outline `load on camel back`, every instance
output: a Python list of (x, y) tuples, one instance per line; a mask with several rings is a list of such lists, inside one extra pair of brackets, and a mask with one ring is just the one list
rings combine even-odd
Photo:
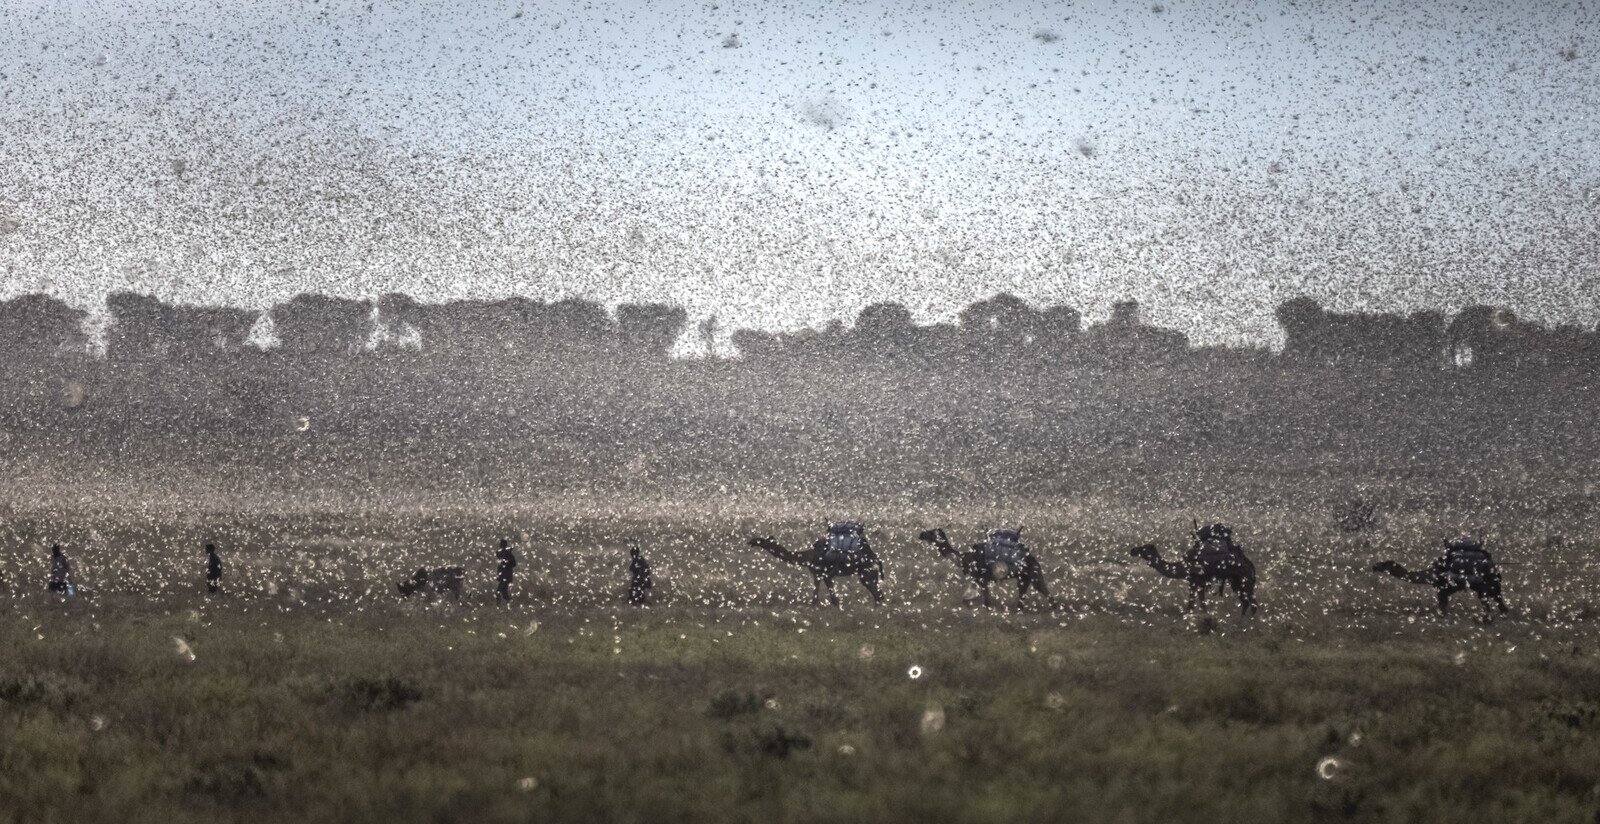
[(982, 548), (984, 562), (989, 565), (1004, 564), (1012, 570), (1020, 570), (1027, 556), (1027, 550), (1021, 541), (1021, 528), (1013, 530), (1009, 529), (994, 529), (987, 532)]
[(1443, 573), (1454, 578), (1465, 579), (1484, 577), (1494, 574), (1495, 566), (1490, 554), (1484, 549), (1481, 542), (1475, 539), (1463, 537), (1447, 542), (1445, 555), (1440, 562)]
[(1196, 524), (1193, 544), (1184, 557), (1185, 562), (1192, 564), (1215, 565), (1238, 561), (1242, 556), (1242, 552), (1232, 539), (1231, 528), (1221, 523), (1202, 527)]
[(829, 564), (844, 564), (854, 562), (869, 551), (867, 546), (863, 525), (855, 522), (838, 522), (830, 525), (824, 538), (820, 541), (823, 561)]

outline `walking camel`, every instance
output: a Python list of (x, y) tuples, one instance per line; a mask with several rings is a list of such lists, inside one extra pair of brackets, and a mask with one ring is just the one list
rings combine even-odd
[(837, 606), (839, 602), (833, 586), (833, 579), (837, 577), (856, 576), (872, 595), (875, 603), (882, 603), (882, 593), (879, 585), (884, 573), (882, 563), (867, 543), (862, 527), (851, 522), (832, 525), (826, 537), (817, 540), (809, 550), (791, 551), (770, 537), (763, 536), (753, 538), (748, 542), (750, 546), (762, 549), (779, 560), (806, 569), (813, 576), (817, 600), (825, 599), (832, 605)]
[(1130, 550), (1130, 555), (1140, 558), (1165, 577), (1185, 580), (1190, 587), (1183, 611), (1189, 612), (1203, 606), (1206, 590), (1211, 584), (1217, 584), (1219, 595), (1224, 586), (1230, 586), (1238, 594), (1242, 616), (1250, 616), (1257, 610), (1254, 595), (1256, 581), (1255, 568), (1239, 546), (1233, 543), (1230, 529), (1222, 523), (1196, 529), (1194, 543), (1179, 561), (1165, 561), (1154, 544), (1145, 544)]
[(1373, 571), (1387, 574), (1410, 583), (1434, 587), (1437, 592), (1438, 611), (1447, 615), (1450, 595), (1470, 588), (1487, 611), (1494, 605), (1502, 615), (1509, 610), (1501, 594), (1501, 577), (1493, 560), (1477, 541), (1470, 539), (1458, 539), (1445, 542), (1446, 552), (1424, 569), (1409, 571), (1394, 560), (1385, 560), (1373, 565)]
[(1049, 600), (1050, 597), (1038, 559), (1020, 542), (1020, 530), (994, 530), (987, 534), (984, 542), (973, 544), (970, 550), (961, 553), (954, 549), (942, 527), (919, 532), (919, 539), (934, 546), (942, 556), (956, 560), (963, 574), (979, 588), (985, 608), (992, 605), (990, 587), (992, 583), (1010, 578), (1017, 582), (1019, 607), (1030, 587)]

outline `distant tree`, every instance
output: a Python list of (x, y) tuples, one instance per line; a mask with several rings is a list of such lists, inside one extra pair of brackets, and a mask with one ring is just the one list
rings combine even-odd
[(717, 317), (713, 314), (702, 320), (697, 327), (697, 331), (705, 350), (707, 360), (717, 360), (715, 345), (717, 333), (719, 329)]
[(280, 351), (291, 356), (332, 356), (353, 354), (363, 347), (372, 333), (371, 315), (374, 305), (368, 301), (304, 293), (272, 308), (270, 312), (280, 341)]
[[(546, 307), (542, 302), (522, 297), (511, 297), (493, 301), (461, 300), (420, 306), (405, 315), (410, 326), (418, 331), (422, 350), (435, 357), (479, 359), (478, 365), (492, 366), (513, 357), (547, 349), (550, 330), (543, 328)], [(410, 308), (396, 301), (396, 314)]]
[(123, 291), (107, 296), (106, 305), (114, 320), (107, 332), (107, 355), (110, 360), (135, 361), (166, 358), (173, 343), (171, 307), (153, 296)]
[(888, 354), (905, 354), (915, 346), (916, 326), (909, 310), (901, 304), (893, 302), (882, 302), (867, 306), (860, 313), (850, 333), (850, 347), (855, 353), (865, 356)]
[(1017, 296), (1007, 293), (1000, 293), (988, 299), (976, 302), (963, 309), (959, 316), (960, 326), (967, 341), (969, 351), (980, 358), (1003, 360), (1012, 360), (1020, 356), (1035, 343), (1042, 326), (1042, 318), (1039, 312)]
[(1402, 336), (1395, 350), (1396, 357), (1405, 365), (1426, 368), (1438, 368), (1445, 363), (1445, 353), (1448, 348), (1445, 317), (1442, 312), (1434, 310), (1413, 311), (1406, 319), (1402, 331)]
[(958, 325), (950, 323), (936, 323), (917, 328), (918, 351), (922, 358), (932, 367), (936, 369), (950, 368), (968, 363), (971, 355), (964, 332)]
[(592, 352), (610, 348), (616, 339), (616, 326), (606, 308), (597, 302), (578, 298), (568, 298), (546, 305), (534, 315), (534, 337), (544, 350), (563, 352), (585, 351)]
[(81, 326), (88, 313), (51, 296), (40, 294), (25, 294), (0, 303), (0, 357), (10, 361), (34, 361), (59, 355), (86, 352), (87, 339)]
[(1084, 355), (1091, 360), (1120, 365), (1156, 364), (1170, 362), (1187, 354), (1189, 348), (1187, 336), (1175, 330), (1144, 324), (1138, 301), (1126, 300), (1114, 303), (1111, 318), (1088, 329), (1084, 335)]
[(1573, 368), (1593, 369), (1600, 366), (1600, 332), (1592, 332), (1575, 325), (1563, 325), (1551, 330), (1551, 362)]
[(664, 361), (687, 325), (687, 313), (683, 308), (661, 304), (624, 304), (617, 308), (618, 334), (624, 350), (634, 357), (655, 361)]
[(234, 307), (169, 305), (152, 296), (120, 291), (106, 298), (114, 321), (107, 333), (107, 354), (110, 359), (123, 361), (180, 359), (194, 360), (240, 349), (258, 315), (255, 311)]
[(731, 342), (741, 358), (750, 361), (772, 360), (784, 353), (785, 336), (758, 330), (738, 329), (731, 334)]
[(1505, 366), (1512, 362), (1516, 353), (1517, 317), (1509, 311), (1484, 305), (1473, 305), (1465, 308), (1452, 319), (1448, 327), (1448, 337), (1451, 349), (1457, 362), (1471, 365), (1476, 368), (1489, 368)]
[(408, 329), (415, 332), (420, 340), (425, 342), (426, 336), (424, 331), (423, 306), (410, 296), (403, 293), (386, 293), (377, 300), (378, 322), (386, 327), (392, 335), (401, 335)]
[(1435, 312), (1418, 311), (1409, 316), (1387, 313), (1341, 313), (1326, 311), (1311, 298), (1299, 297), (1280, 304), (1275, 314), (1286, 335), (1283, 357), (1291, 361), (1312, 362), (1328, 365), (1343, 364), (1355, 368), (1370, 366), (1435, 367), (1441, 363), (1446, 346), (1443, 315)]
[(1123, 300), (1114, 303), (1112, 307), (1112, 313), (1106, 324), (1115, 328), (1131, 329), (1143, 327), (1142, 309), (1137, 300)]
[(1041, 351), (1054, 358), (1059, 358), (1079, 348), (1082, 331), (1082, 314), (1075, 308), (1065, 305), (1051, 305), (1041, 312), (1037, 328), (1036, 345)]
[(1285, 333), (1284, 356), (1291, 359), (1322, 360), (1328, 357), (1323, 338), (1326, 315), (1320, 304), (1311, 298), (1302, 296), (1288, 300), (1279, 305), (1275, 312), (1275, 317)]

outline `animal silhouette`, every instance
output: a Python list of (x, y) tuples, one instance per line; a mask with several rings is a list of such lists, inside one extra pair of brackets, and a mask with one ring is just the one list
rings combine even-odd
[[(829, 536), (816, 541), (809, 550), (791, 551), (770, 537), (757, 537), (750, 540), (749, 545), (763, 550), (784, 562), (804, 568), (812, 574), (817, 598), (836, 606), (839, 602), (833, 586), (833, 578), (855, 575), (873, 596), (875, 604), (883, 602), (880, 582), (884, 576), (882, 563), (866, 541), (864, 530), (853, 524), (841, 524), (830, 527)], [(836, 539), (853, 536), (853, 543), (848, 543), (848, 548), (841, 547), (848, 542)]]
[[(987, 541), (972, 545), (970, 550), (962, 552), (955, 550), (942, 527), (919, 532), (918, 539), (934, 546), (942, 556), (957, 561), (964, 576), (971, 580), (981, 593), (984, 606), (992, 606), (990, 585), (997, 581), (1013, 579), (1017, 582), (1019, 606), (1030, 587), (1046, 598), (1050, 597), (1039, 562), (1029, 549), (1020, 543), (1020, 531), (995, 531), (1011, 541)], [(1003, 548), (1013, 548), (1011, 552), (1005, 552)]]

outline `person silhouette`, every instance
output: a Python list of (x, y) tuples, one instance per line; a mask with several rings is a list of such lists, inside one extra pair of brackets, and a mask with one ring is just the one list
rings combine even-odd
[(207, 554), (206, 565), (206, 581), (208, 594), (215, 594), (220, 592), (220, 583), (223, 571), (223, 564), (214, 544), (206, 543), (205, 548)]
[(630, 561), (629, 566), (630, 580), (628, 594), (628, 604), (637, 606), (645, 604), (648, 600), (653, 586), (650, 563), (643, 557), (638, 545), (630, 545)]
[(72, 582), (73, 574), (72, 565), (59, 544), (52, 546), (49, 578), (47, 586), (48, 591), (59, 592), (69, 597), (76, 596), (75, 587)]
[(496, 599), (497, 603), (509, 603), (510, 597), (510, 586), (517, 563), (517, 559), (507, 540), (503, 538), (500, 542), (500, 548), (496, 555), (498, 561)]

